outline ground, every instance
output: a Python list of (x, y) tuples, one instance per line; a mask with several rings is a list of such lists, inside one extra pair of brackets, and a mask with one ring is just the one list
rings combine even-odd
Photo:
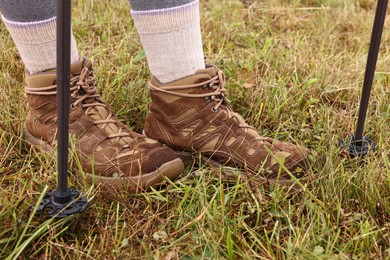
[[(255, 258), (270, 259), (294, 258), (301, 259), (390, 258), (390, 88), (390, 22), (386, 22), (364, 133), (376, 141), (376, 152), (363, 159), (351, 159), (345, 156), (338, 146), (339, 140), (354, 132), (375, 7), (374, 0), (282, 0), (260, 1), (251, 0), (213, 1), (201, 1), (201, 21), (205, 56), (208, 63), (214, 63), (224, 70), (229, 79), (228, 90), (233, 107), (245, 116), (247, 122), (256, 127), (262, 135), (306, 146), (324, 156), (327, 161), (322, 165), (313, 167), (308, 174), (315, 176), (298, 191), (289, 192), (278, 186), (266, 188), (239, 179), (235, 182), (225, 183), (221, 170), (200, 165), (188, 167), (182, 177), (160, 189), (137, 195), (125, 194), (119, 197), (105, 195), (94, 185), (85, 181), (74, 159), (70, 184), (85, 191), (91, 206), (80, 215), (61, 220), (48, 219), (45, 214), (36, 212), (37, 202), (45, 189), (54, 189), (56, 183), (54, 154), (47, 155), (32, 149), (23, 141), (22, 131), (27, 109), (23, 86), (24, 67), (4, 26), (0, 25), (1, 50), (0, 55), (0, 133), (2, 146), (0, 160), (0, 258), (79, 259), (247, 259)], [(93, 60), (100, 91), (122, 121), (141, 132), (150, 99), (146, 85), (149, 75), (146, 59), (129, 12), (127, 0), (107, 1), (73, 1), (73, 29), (80, 52)]]

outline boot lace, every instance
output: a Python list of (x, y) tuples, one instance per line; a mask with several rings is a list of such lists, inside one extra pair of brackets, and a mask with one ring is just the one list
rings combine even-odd
[[(98, 107), (106, 107), (105, 103), (97, 92), (97, 88), (95, 82), (95, 78), (89, 70), (88, 67), (84, 67), (79, 74), (75, 76), (70, 79), (70, 87), (71, 97), (74, 101), (70, 105), (71, 109), (76, 109), (79, 105), (82, 109), (86, 108), (85, 113), (89, 115), (95, 111), (92, 111)], [(110, 123), (115, 124), (116, 128), (118, 128), (117, 132), (108, 136), (108, 139), (113, 139), (114, 137), (117, 143), (120, 139), (126, 137), (130, 137), (129, 133), (123, 131), (121, 127), (116, 126), (116, 121), (113, 117), (113, 115), (108, 109), (107, 111), (108, 113), (106, 118), (101, 120), (95, 120), (93, 123), (101, 128), (106, 128)], [(27, 94), (38, 95), (56, 95), (57, 93), (56, 89), (58, 85), (51, 85), (53, 86), (38, 88), (26, 88), (25, 91)], [(128, 147), (127, 143), (123, 148)]]
[[(162, 86), (158, 87), (149, 82), (149, 88), (150, 90), (164, 93), (181, 97), (198, 98), (204, 98), (208, 101), (213, 101), (217, 103), (212, 107), (212, 112), (217, 112), (220, 108), (224, 109), (227, 113), (228, 118), (234, 117), (239, 122), (237, 127), (244, 129), (245, 133), (249, 130), (253, 130), (257, 133), (256, 129), (246, 123), (242, 116), (232, 110), (229, 100), (227, 98), (227, 91), (225, 87), (226, 83), (226, 79), (223, 72), (220, 69), (217, 74), (217, 75), (206, 81), (194, 84), (189, 85), (173, 86)], [(194, 94), (182, 93), (176, 91), (178, 90), (193, 89), (201, 87), (205, 89), (211, 89), (212, 92)], [(254, 140), (263, 140), (263, 138), (257, 134)]]

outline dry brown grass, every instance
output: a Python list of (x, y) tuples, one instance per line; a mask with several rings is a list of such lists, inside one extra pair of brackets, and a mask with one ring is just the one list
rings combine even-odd
[[(308, 146), (327, 157), (325, 165), (313, 169), (317, 179), (306, 185), (304, 191), (287, 196), (286, 191), (278, 187), (255, 187), (248, 182), (224, 183), (221, 171), (201, 166), (188, 169), (182, 177), (160, 190), (138, 195), (127, 194), (116, 198), (101, 193), (97, 187), (85, 181), (80, 170), (70, 178), (71, 184), (87, 192), (92, 205), (84, 214), (61, 221), (47, 220), (45, 215), (34, 213), (36, 203), (45, 186), (55, 187), (55, 158), (32, 150), (22, 139), (22, 128), (27, 109), (23, 89), (23, 65), (3, 25), (0, 25), (1, 46), (0, 57), (0, 134), (5, 154), (0, 160), (0, 258), (81, 259), (204, 259), (249, 259), (253, 258), (342, 259), (388, 259), (390, 255), (390, 106), (389, 84), (390, 50), (390, 24), (387, 20), (367, 120), (366, 133), (377, 142), (378, 150), (363, 161), (343, 157), (336, 143), (345, 135), (354, 131), (375, 5), (374, 0), (289, 0), (247, 1), (203, 1), (201, 6), (204, 49), (207, 60), (223, 68), (229, 78), (228, 90), (234, 107), (264, 135)], [(140, 43), (128, 12), (127, 1), (84, 1), (74, 2), (74, 19), (73, 26), (80, 52), (93, 59), (100, 91), (117, 113), (120, 119), (139, 132), (142, 128), (149, 98), (146, 83), (149, 77), (146, 60), (142, 55)]]

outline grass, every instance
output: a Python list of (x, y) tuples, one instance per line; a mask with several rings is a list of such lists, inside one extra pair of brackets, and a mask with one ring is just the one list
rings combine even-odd
[[(345, 135), (354, 132), (372, 23), (375, 11), (375, 0), (316, 0), (222, 1), (201, 1), (201, 15), (204, 49), (207, 61), (223, 68), (229, 79), (228, 89), (233, 106), (263, 135), (307, 146), (325, 156), (328, 162), (312, 170), (317, 176), (312, 182), (305, 184), (303, 191), (290, 194), (278, 186), (267, 189), (239, 180), (234, 183), (224, 183), (222, 171), (201, 166), (188, 168), (183, 176), (161, 189), (138, 195), (127, 194), (114, 198), (104, 194), (77, 174), (70, 176), (71, 184), (86, 192), (91, 205), (84, 214), (57, 221), (36, 212), (37, 202), (45, 189), (55, 187), (55, 157), (34, 151), (23, 140), (22, 129), (27, 110), (23, 87), (24, 73), (23, 65), (3, 24), (0, 25), (1, 46), (0, 57), (0, 133), (2, 145), (0, 160), (0, 259), (143, 259), (147, 258), (164, 259), (334, 259), (390, 259), (390, 97), (389, 93), (390, 73), (390, 23), (386, 24), (364, 132), (376, 141), (378, 150), (363, 160), (344, 157), (337, 144)], [(80, 53), (93, 59), (100, 92), (113, 108), (121, 120), (137, 131), (141, 131), (149, 100), (146, 84), (149, 74), (145, 57), (129, 13), (127, 1), (98, 1), (84, 0), (73, 3), (73, 28)]]

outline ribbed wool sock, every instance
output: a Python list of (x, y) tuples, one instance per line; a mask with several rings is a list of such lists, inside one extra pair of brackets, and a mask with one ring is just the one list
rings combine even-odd
[(132, 16), (142, 43), (148, 62), (150, 71), (161, 83), (165, 83), (187, 76), (194, 74), (197, 70), (205, 68), (201, 34), (200, 30), (199, 1), (197, 0), (187, 4), (163, 9), (140, 11), (131, 11)]
[[(3, 16), (2, 18), (12, 38), (29, 73), (31, 74), (55, 68), (56, 66), (56, 17), (41, 21), (31, 22), (16, 22), (8, 20)], [(71, 37), (71, 63), (78, 62), (79, 57), (73, 34)]]

